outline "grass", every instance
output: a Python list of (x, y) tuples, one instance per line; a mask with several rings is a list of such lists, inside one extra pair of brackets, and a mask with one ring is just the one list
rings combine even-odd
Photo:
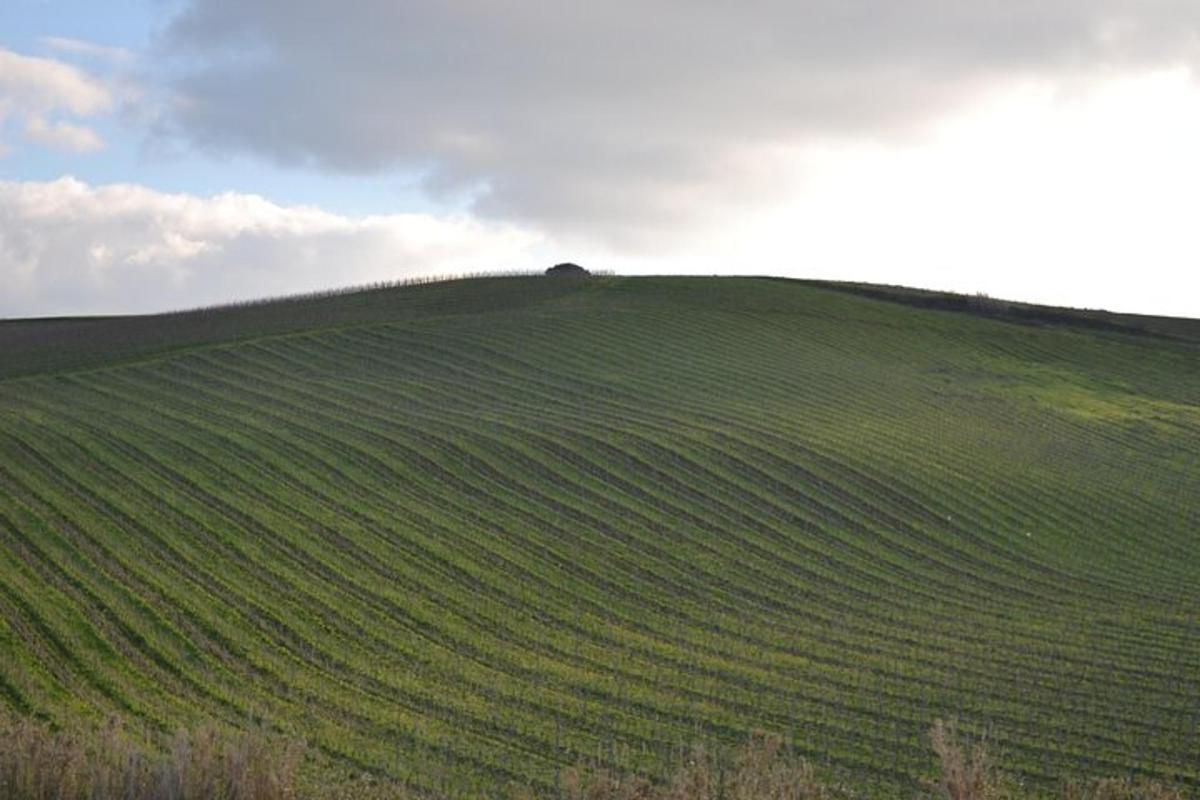
[(666, 782), (691, 742), (719, 751), (771, 730), (829, 781), (880, 797), (912, 792), (933, 770), (928, 720), (957, 715), (976, 722), (1021, 787), (1051, 790), (1075, 775), (1200, 786), (1200, 461), (1200, 377), (1192, 342), (1089, 325), (1035, 324), (910, 306), (815, 286), (755, 279), (507, 278), (411, 286), (197, 314), (90, 321), (70, 337), (39, 336), (47, 321), (0, 324), (0, 701), (13, 714), (62, 724), (121, 715), (158, 738), (206, 724), (306, 740), (314, 763), (446, 795), (479, 793), (512, 783), (545, 794), (572, 763)]

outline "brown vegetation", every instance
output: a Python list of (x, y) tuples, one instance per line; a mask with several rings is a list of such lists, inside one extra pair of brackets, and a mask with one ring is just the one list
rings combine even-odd
[(958, 734), (955, 724), (937, 720), (930, 731), (930, 744), (939, 761), (940, 771), (938, 779), (924, 781), (926, 789), (947, 800), (999, 800), (1012, 795), (1006, 790), (1005, 781), (993, 761), (986, 742), (964, 742)]
[[(176, 735), (165, 752), (154, 753), (114, 721), (99, 731), (56, 731), (27, 719), (0, 719), (0, 798), (7, 800), (409, 800), (420, 795), (399, 784), (366, 776), (330, 783), (301, 779), (304, 745), (260, 734), (225, 735), (212, 726)], [(579, 767), (561, 772), (553, 800), (833, 800), (863, 796), (854, 786), (833, 783), (819, 775), (809, 761), (789, 755), (780, 738), (758, 732), (730, 760), (703, 746), (694, 746), (667, 780), (658, 782), (601, 768)], [(954, 724), (937, 720), (930, 731), (930, 744), (938, 762), (938, 777), (921, 781), (925, 797), (947, 800), (1017, 800), (1036, 796), (1005, 776), (998, 767), (986, 740), (971, 741), (959, 733)], [(1155, 782), (1124, 779), (1105, 779), (1063, 785), (1058, 795), (1063, 800), (1185, 800), (1181, 791)], [(544, 796), (526, 787), (511, 786), (499, 793), (517, 800), (536, 800)]]
[(805, 760), (785, 757), (780, 738), (758, 733), (737, 754), (730, 764), (702, 746), (695, 746), (667, 783), (654, 784), (641, 777), (620, 776), (604, 770), (568, 770), (564, 777), (562, 794), (565, 800), (825, 800), (850, 794), (819, 780), (812, 766)]
[(99, 731), (51, 731), (48, 727), (28, 720), (0, 720), (0, 796), (7, 800), (286, 800), (296, 797), (296, 778), (304, 750), (299, 744), (278, 744), (263, 736), (247, 734), (227, 737), (211, 726), (192, 732), (181, 732), (171, 740), (167, 753), (153, 754), (115, 721)]

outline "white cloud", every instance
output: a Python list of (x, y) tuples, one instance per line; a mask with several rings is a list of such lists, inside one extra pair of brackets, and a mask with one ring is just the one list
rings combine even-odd
[(93, 59), (120, 65), (127, 65), (136, 60), (133, 52), (125, 48), (112, 46), (66, 37), (46, 36), (38, 40), (44, 45), (54, 50), (70, 55)]
[(413, 276), (517, 268), (527, 264), (538, 237), (511, 226), (412, 214), (350, 218), (311, 207), (283, 207), (256, 195), (225, 193), (210, 197), (158, 192), (143, 186), (125, 184), (92, 186), (66, 176), (53, 182), (0, 182), (0, 316), (20, 316), (153, 311), (328, 288)]
[[(793, 153), (794, 173), (803, 174), (791, 198), (771, 210), (697, 236), (690, 250), (676, 254), (675, 263), (694, 271), (792, 275), (920, 286), (1051, 304), (1200, 318), (1200, 239), (1196, 236), (1195, 195), (1200, 179), (1200, 89), (1186, 70), (1175, 69), (1119, 78), (1064, 95), (1054, 83), (1031, 81), (938, 125), (927, 137), (899, 144), (839, 143), (803, 149)], [(618, 268), (637, 270), (654, 266), (630, 262)]]
[(45, 112), (61, 108), (76, 115), (85, 116), (110, 110), (113, 98), (103, 84), (75, 67), (57, 60), (21, 55), (0, 47), (0, 89), (6, 102), (15, 107)]
[(114, 94), (104, 82), (69, 64), (53, 59), (25, 56), (0, 47), (0, 135), (5, 131), (7, 121), (14, 120), (28, 138), (39, 143), (74, 151), (86, 152), (104, 146), (100, 136), (92, 129), (76, 121), (60, 118), (65, 115), (77, 118), (92, 117), (110, 112), (114, 106)]
[(80, 153), (90, 152), (102, 149), (104, 145), (99, 135), (89, 127), (63, 121), (49, 122), (43, 117), (35, 115), (29, 118), (25, 130), (26, 136), (33, 141), (60, 149)]

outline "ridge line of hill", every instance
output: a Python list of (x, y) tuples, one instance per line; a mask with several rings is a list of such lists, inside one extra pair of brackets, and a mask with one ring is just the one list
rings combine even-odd
[[(351, 328), (405, 321), (406, 311), (411, 322), (464, 315), (476, 311), (510, 311), (563, 296), (564, 289), (579, 288), (580, 279), (521, 274), (496, 274), (376, 285), (162, 313), (107, 316), (85, 316), (0, 320), (0, 382), (154, 360), (164, 356), (240, 342), (325, 330)], [(479, 289), (497, 287), (501, 308), (488, 308), (461, 302), (457, 287), (477, 283)], [(508, 291), (504, 284), (531, 281), (544, 290), (536, 296)], [(436, 303), (438, 293), (452, 293), (456, 302), (447, 306)], [(421, 306), (425, 298), (435, 301)]]
[[(427, 279), (372, 285), (157, 314), (106, 316), (82, 316), (0, 320), (0, 381), (95, 368), (100, 358), (106, 366), (150, 360), (166, 355), (230, 343), (310, 331), (486, 312), (508, 311), (563, 298), (584, 287), (608, 287), (627, 280), (713, 280), (698, 276), (595, 276), (583, 279), (543, 277), (539, 274), (503, 273), (432, 280)], [(981, 318), (1024, 325), (1050, 325), (1157, 339), (1193, 347), (1200, 346), (1200, 320), (1063, 308), (905, 287), (769, 276), (728, 276), (720, 279), (776, 281), (922, 309), (962, 313)], [(449, 304), (438, 304), (438, 295), (451, 295)]]
[(1018, 324), (1048, 324), (1148, 337), (1200, 346), (1200, 321), (1188, 318), (1113, 312), (1105, 310), (1064, 307), (995, 298), (983, 293), (968, 294), (895, 285), (766, 276), (767, 280), (790, 281), (861, 297), (895, 303), (923, 309), (960, 313)]

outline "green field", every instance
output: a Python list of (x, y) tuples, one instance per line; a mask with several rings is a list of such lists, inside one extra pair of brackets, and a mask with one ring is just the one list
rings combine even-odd
[(242, 308), (155, 317), (0, 322), (0, 707), (61, 722), (121, 715), (164, 733), (205, 720), (304, 735), (329, 764), (388, 773), (420, 785), (457, 792), (513, 780), (551, 787), (557, 766), (588, 759), (658, 774), (693, 740), (741, 743), (755, 728), (780, 733), (804, 756), (881, 794), (905, 793), (933, 764), (924, 734), (937, 716), (990, 732), (1008, 767), (1033, 785), (1068, 775), (1154, 775), (1200, 787), (1200, 327), (1176, 321), (1131, 332), (1064, 319), (1005, 319), (915, 306), (826, 287), (766, 279), (505, 277), (392, 288)]

